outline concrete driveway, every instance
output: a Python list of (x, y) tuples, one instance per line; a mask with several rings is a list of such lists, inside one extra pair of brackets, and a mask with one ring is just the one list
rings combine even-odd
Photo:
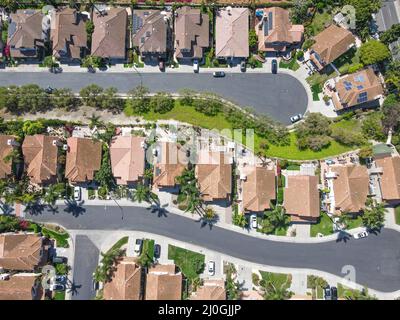
[(203, 92), (213, 92), (244, 107), (252, 107), (257, 113), (269, 116), (285, 124), (290, 124), (290, 116), (305, 112), (308, 104), (307, 92), (301, 83), (294, 77), (288, 74), (280, 73), (276, 74), (264, 73), (227, 73), (225, 78), (213, 78), (211, 73), (144, 73), (139, 75), (135, 73), (77, 73), (69, 72), (58, 74), (38, 72), (0, 72), (0, 86), (19, 85), (34, 83), (44, 87), (51, 86), (55, 88), (70, 88), (77, 93), (83, 87), (94, 83), (104, 87), (116, 87), (120, 93), (125, 93), (142, 83), (153, 92), (165, 91), (175, 93), (184, 88), (188, 88)]

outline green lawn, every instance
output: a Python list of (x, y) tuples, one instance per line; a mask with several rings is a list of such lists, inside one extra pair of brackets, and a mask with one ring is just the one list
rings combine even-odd
[(89, 187), (88, 190), (88, 196), (90, 200), (91, 200), (95, 199), (96, 195), (95, 191), (94, 189)]
[(65, 291), (56, 291), (54, 295), (54, 300), (65, 300)]
[(332, 22), (332, 16), (331, 14), (327, 12), (321, 13), (317, 12), (314, 16), (312, 23), (306, 27), (306, 30), (309, 35), (314, 36), (316, 35), (325, 29), (325, 25), (331, 22)]
[(293, 70), (293, 71), (297, 71), (300, 67), (301, 66), (297, 63), (296, 58), (292, 58), (289, 62), (282, 60), (279, 63), (279, 67), (282, 68)]
[(322, 213), (318, 221), (318, 223), (314, 224), (311, 225), (311, 229), (310, 231), (311, 237), (316, 237), (318, 233), (320, 233), (324, 235), (328, 235), (333, 234), (333, 223), (329, 216), (325, 213), (320, 212)]
[(311, 88), (313, 99), (313, 101), (320, 101), (319, 94), (322, 93), (322, 88), (321, 84), (316, 84), (311, 87)]
[(292, 165), (288, 165), (286, 169), (286, 170), (290, 170), (299, 171), (300, 169), (300, 165), (298, 164), (290, 164)]
[(149, 259), (149, 260), (153, 261), (154, 255), (154, 249), (155, 241), (151, 239), (144, 239), (143, 243), (143, 247), (141, 257), (145, 259)]
[[(290, 139), (291, 143), (287, 146), (278, 146), (269, 144), (269, 148), (266, 152), (267, 156), (280, 158), (284, 159), (299, 160), (307, 160), (320, 159), (329, 157), (347, 152), (353, 149), (352, 147), (342, 145), (335, 141), (332, 141), (329, 147), (328, 147), (316, 152), (309, 149), (303, 150), (298, 150), (296, 143), (297, 138), (294, 132), (290, 132)], [(257, 136), (255, 136), (255, 148), (257, 153), (259, 147), (259, 143), (264, 141)]]
[(69, 246), (68, 242), (69, 234), (67, 233), (62, 233), (62, 234), (46, 228), (44, 226), (41, 231), (43, 235), (52, 239), (55, 239), (56, 241), (56, 245), (59, 247), (68, 248)]
[(333, 63), (342, 75), (348, 73), (348, 69), (353, 66), (360, 64), (360, 55), (359, 50), (355, 49), (357, 48), (352, 48), (347, 52), (334, 61)]
[(395, 209), (395, 218), (396, 224), (399, 224), (400, 226), (400, 206), (397, 206)]
[(272, 282), (275, 287), (288, 289), (291, 285), (291, 281), (292, 277), (291, 274), (274, 273), (262, 271), (260, 271), (261, 276), (264, 281), (268, 282)]
[(357, 217), (353, 219), (349, 219), (349, 221), (346, 229), (348, 230), (353, 229), (359, 227), (361, 227), (363, 225), (361, 216), (357, 216)]
[(199, 277), (199, 274), (203, 273), (205, 262), (205, 256), (202, 254), (171, 245), (168, 245), (168, 259), (174, 260), (175, 264), (179, 267), (183, 274), (191, 281)]
[(113, 251), (119, 249), (123, 246), (128, 243), (128, 241), (129, 237), (127, 236), (125, 237), (124, 237), (117, 241), (107, 252), (107, 254), (111, 253)]
[[(323, 299), (324, 297), (323, 288), (321, 285), (317, 285), (315, 288), (311, 280), (312, 275), (308, 275), (307, 278), (307, 288), (313, 289), (312, 290), (312, 295), (313, 299)], [(317, 277), (318, 278), (322, 280), (324, 280), (323, 278)], [(320, 283), (322, 282), (324, 281), (320, 281)], [(339, 289), (338, 290), (339, 292)]]

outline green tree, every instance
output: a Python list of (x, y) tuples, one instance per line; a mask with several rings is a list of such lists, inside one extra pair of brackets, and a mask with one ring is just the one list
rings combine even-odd
[(150, 103), (150, 107), (154, 112), (159, 113), (165, 113), (173, 109), (174, 105), (174, 99), (170, 96), (172, 95), (162, 92), (160, 92), (151, 98)]
[(390, 51), (386, 45), (381, 42), (377, 40), (371, 40), (361, 45), (360, 50), (360, 58), (361, 62), (365, 65), (369, 65), (382, 62), (385, 60), (389, 59), (391, 55)]
[(383, 125), (386, 131), (390, 129), (394, 130), (398, 130), (400, 126), (400, 102), (397, 97), (393, 94), (389, 94), (384, 101), (382, 108), (383, 115), (382, 122)]
[(262, 283), (263, 298), (266, 300), (286, 300), (290, 299), (293, 294), (294, 293), (290, 291), (284, 286), (279, 287), (275, 285), (272, 281), (265, 281), (261, 280), (260, 283)]
[(396, 41), (400, 38), (400, 23), (398, 23), (391, 26), (391, 27), (380, 35), (380, 39), (384, 44), (388, 45)]
[(140, 203), (144, 201), (147, 202), (149, 202), (150, 196), (150, 188), (141, 183), (138, 183), (135, 190), (133, 191), (132, 198), (133, 201), (136, 201)]
[(15, 113), (31, 112), (34, 113), (39, 112), (43, 112), (49, 110), (51, 105), (50, 104), (49, 97), (41, 87), (35, 84), (28, 84), (20, 87), (17, 91), (17, 99), (18, 103), (17, 110), (20, 111)]
[(249, 44), (250, 50), (252, 50), (256, 48), (258, 43), (258, 38), (256, 32), (254, 28), (250, 28), (249, 33)]
[(148, 96), (149, 92), (149, 89), (141, 85), (140, 85), (135, 88), (129, 91), (128, 94), (129, 97), (127, 101), (127, 105), (132, 108), (133, 113), (138, 114), (142, 114), (146, 113), (150, 111), (150, 100)]
[(93, 22), (92, 20), (88, 20), (85, 24), (85, 28), (86, 30), (88, 43), (91, 44), (92, 36), (95, 27)]
[(65, 185), (61, 183), (57, 184), (50, 185), (45, 191), (45, 193), (43, 197), (43, 200), (46, 204), (54, 206), (56, 202), (65, 191)]
[(293, 4), (291, 12), (291, 18), (293, 22), (297, 24), (301, 24), (304, 22), (308, 19), (308, 9), (312, 4), (313, 3), (309, 0), (293, 0), (292, 3)]
[(373, 114), (373, 115), (366, 117), (362, 122), (362, 127), (361, 127), (363, 135), (369, 139), (373, 139), (378, 141), (382, 141), (385, 140), (385, 135), (383, 131), (382, 121), (381, 120), (381, 116), (378, 114)]
[(119, 97), (117, 95), (118, 91), (116, 87), (111, 87), (106, 89), (105, 89), (102, 95), (101, 96), (101, 108), (107, 110), (111, 111), (115, 113), (122, 111), (123, 107), (123, 100)]
[(96, 56), (88, 55), (82, 59), (82, 61), (81, 66), (85, 68), (99, 68), (103, 66), (104, 64), (103, 58)]
[(55, 89), (51, 96), (52, 98), (52, 103), (55, 108), (64, 109), (67, 111), (71, 111), (76, 109), (79, 106), (80, 100), (76, 98), (74, 94), (71, 89), (67, 88), (63, 88), (59, 89)]
[(32, 121), (28, 120), (24, 122), (23, 127), (23, 133), (26, 135), (33, 135), (42, 133), (45, 131), (45, 127), (41, 121)]
[(379, 203), (375, 200), (371, 198), (368, 198), (365, 205), (366, 206), (363, 213), (362, 218), (363, 225), (367, 228), (373, 230), (377, 230), (381, 229), (384, 225), (385, 218), (385, 214), (387, 210), (384, 203)]
[(95, 175), (95, 179), (100, 185), (101, 186), (107, 188), (108, 191), (113, 190), (116, 184), (114, 178), (112, 171), (110, 159), (109, 152), (108, 148), (104, 146), (103, 149), (104, 149), (103, 154), (102, 162), (100, 168), (96, 173)]
[(92, 84), (85, 87), (80, 90), (80, 95), (84, 103), (88, 106), (95, 108), (101, 108), (103, 88), (95, 84)]
[(361, 159), (365, 159), (370, 158), (373, 156), (373, 151), (372, 147), (369, 146), (361, 148), (358, 154), (358, 155)]

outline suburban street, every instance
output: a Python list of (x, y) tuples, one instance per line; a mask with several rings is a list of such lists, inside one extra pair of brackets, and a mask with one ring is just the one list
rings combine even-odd
[(34, 83), (44, 87), (50, 86), (56, 88), (70, 88), (77, 93), (83, 87), (93, 83), (97, 84), (103, 87), (116, 87), (120, 93), (126, 93), (141, 83), (153, 92), (163, 91), (175, 93), (184, 87), (199, 91), (216, 93), (227, 99), (244, 107), (251, 107), (258, 113), (270, 116), (274, 119), (286, 124), (290, 123), (289, 116), (305, 112), (308, 104), (307, 93), (301, 82), (289, 74), (253, 73), (227, 73), (225, 78), (213, 78), (212, 73), (201, 73), (197, 74), (191, 73), (137, 73), (133, 70), (132, 73), (106, 73), (98, 72), (94, 74), (65, 72), (60, 74), (52, 74), (48, 72), (0, 72), (0, 86), (19, 85)]
[[(371, 234), (367, 239), (357, 240), (346, 238), (341, 240), (314, 244), (292, 243), (272, 241), (244, 235), (240, 233), (217, 227), (201, 227), (201, 223), (175, 214), (168, 213), (161, 215), (142, 207), (89, 206), (83, 207), (73, 207), (59, 206), (57, 212), (44, 211), (35, 215), (27, 214), (26, 218), (39, 222), (57, 223), (70, 230), (133, 230), (153, 233), (196, 245), (251, 262), (272, 266), (315, 269), (343, 277), (342, 268), (349, 265), (355, 267), (357, 283), (382, 292), (391, 292), (400, 289), (400, 249), (398, 245), (400, 238), (400, 232), (384, 228), (381, 233), (377, 235)], [(90, 244), (84, 239), (77, 238), (75, 245), (76, 252), (74, 269), (75, 285), (89, 281), (79, 278), (79, 268), (96, 266), (91, 257), (88, 261), (82, 258)]]
[(386, 1), (382, 1), (382, 6), (378, 13), (377, 13), (376, 17), (379, 30), (383, 32), (390, 28), (393, 24), (399, 23), (399, 18), (396, 11), (396, 4), (398, 7), (399, 3), (399, 0), (384, 0)]

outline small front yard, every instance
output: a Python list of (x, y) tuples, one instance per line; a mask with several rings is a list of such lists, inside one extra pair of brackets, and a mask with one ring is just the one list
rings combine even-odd
[(324, 295), (323, 288), (328, 284), (325, 279), (312, 275), (308, 275), (307, 278), (307, 288), (312, 289), (312, 298), (313, 300), (318, 299), (324, 299)]
[(291, 274), (276, 273), (261, 271), (260, 272), (263, 281), (267, 282), (270, 282), (277, 288), (289, 289), (291, 285), (292, 278)]
[(171, 245), (168, 245), (168, 259), (174, 260), (175, 264), (179, 267), (182, 272), (189, 281), (192, 281), (198, 278), (201, 273), (203, 272), (205, 264), (205, 256), (202, 254)]
[(300, 66), (296, 60), (296, 58), (293, 58), (289, 61), (280, 60), (279, 64), (279, 68), (289, 69), (293, 71), (297, 71), (300, 67)]
[(65, 291), (56, 291), (54, 294), (54, 298), (52, 299), (57, 300), (65, 300)]
[(45, 227), (43, 227), (41, 231), (43, 235), (50, 238), (55, 240), (56, 241), (56, 245), (57, 247), (68, 248), (69, 246), (68, 242), (69, 234), (65, 232), (66, 233), (59, 233), (53, 230), (51, 230)]
[(362, 218), (361, 216), (357, 216), (357, 217), (352, 219), (348, 219), (346, 230), (348, 230), (360, 227), (364, 224), (362, 222)]
[(395, 209), (395, 220), (396, 224), (400, 225), (400, 206), (397, 206)]
[(140, 263), (142, 266), (146, 266), (150, 265), (153, 261), (154, 257), (154, 251), (155, 241), (151, 239), (144, 239), (143, 241), (143, 245), (142, 252), (139, 258)]
[(319, 218), (317, 223), (311, 225), (310, 231), (311, 237), (316, 237), (318, 233), (320, 233), (326, 236), (327, 235), (333, 234), (333, 222), (329, 216), (324, 212), (321, 212), (320, 218)]

